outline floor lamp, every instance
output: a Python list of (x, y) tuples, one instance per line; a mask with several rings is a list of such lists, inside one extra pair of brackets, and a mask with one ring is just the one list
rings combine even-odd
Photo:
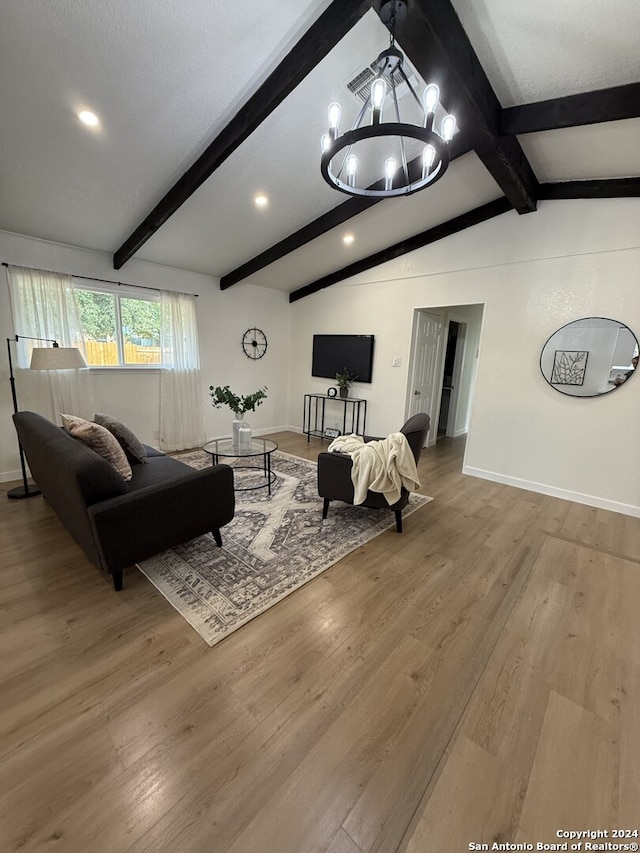
[[(56, 340), (16, 335), (12, 338), (7, 338), (7, 345), (10, 379), (14, 413), (18, 413), (18, 407), (11, 351), (11, 341), (30, 340), (51, 343), (52, 347), (37, 347), (32, 350), (30, 369), (45, 370), (53, 370), (86, 368), (87, 364), (80, 350), (75, 347), (60, 347)], [(29, 485), (27, 478), (24, 451), (18, 440), (23, 485), (12, 489), (7, 492), (8, 498), (19, 499), (36, 496), (41, 494), (37, 487)]]

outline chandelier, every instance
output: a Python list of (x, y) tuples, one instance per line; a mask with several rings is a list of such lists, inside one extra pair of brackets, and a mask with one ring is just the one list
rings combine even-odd
[[(442, 111), (439, 102), (439, 87), (434, 83), (427, 84), (421, 100), (403, 67), (403, 54), (395, 46), (395, 25), (406, 16), (406, 2), (402, 0), (387, 0), (381, 5), (380, 18), (390, 29), (390, 46), (379, 55), (372, 67), (376, 72), (367, 97), (352, 128), (340, 135), (339, 127), (342, 111), (340, 104), (333, 102), (328, 109), (329, 131), (322, 136), (321, 173), (329, 185), (349, 195), (385, 198), (412, 194), (434, 183), (444, 175), (449, 163), (449, 144), (456, 130), (456, 119), (448, 113), (436, 123), (437, 113)], [(414, 122), (402, 121), (399, 114), (399, 87), (413, 99), (413, 111), (417, 118)], [(366, 114), (370, 114), (370, 124), (361, 125)], [(391, 120), (382, 120), (389, 113)]]

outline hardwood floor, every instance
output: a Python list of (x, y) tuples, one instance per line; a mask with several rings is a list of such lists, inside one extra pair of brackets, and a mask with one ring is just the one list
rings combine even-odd
[[(406, 520), (402, 536), (389, 529), (210, 650), (136, 569), (127, 569), (121, 594), (85, 559), (42, 499), (0, 502), (0, 850), (126, 853), (459, 853), (472, 844), (562, 842), (557, 830), (640, 829), (640, 520), (461, 475), (463, 440), (443, 439), (420, 459), (421, 490), (436, 499)], [(273, 436), (284, 451), (313, 459), (324, 445), (289, 432)]]

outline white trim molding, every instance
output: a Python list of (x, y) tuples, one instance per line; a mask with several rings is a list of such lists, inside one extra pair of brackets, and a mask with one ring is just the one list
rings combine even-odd
[(584, 494), (554, 487), (544, 484), (527, 481), (521, 479), (463, 465), (462, 473), (499, 483), (550, 496), (634, 517), (640, 517), (640, 506), (629, 505), (599, 497)]

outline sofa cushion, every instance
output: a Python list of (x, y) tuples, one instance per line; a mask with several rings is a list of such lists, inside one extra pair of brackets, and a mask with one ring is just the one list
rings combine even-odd
[(194, 469), (172, 457), (161, 454), (149, 456), (145, 465), (132, 465), (132, 478), (128, 485), (131, 491), (161, 483), (166, 480), (192, 473)]
[(65, 430), (73, 437), (80, 440), (112, 465), (125, 481), (131, 480), (132, 474), (131, 466), (124, 451), (115, 437), (109, 430), (100, 425), (72, 415), (61, 414), (62, 423)]
[(145, 463), (147, 460), (147, 454), (145, 448), (132, 431), (120, 421), (108, 414), (96, 413), (94, 417), (94, 422), (108, 429), (115, 437), (125, 452), (129, 460), (134, 462)]

